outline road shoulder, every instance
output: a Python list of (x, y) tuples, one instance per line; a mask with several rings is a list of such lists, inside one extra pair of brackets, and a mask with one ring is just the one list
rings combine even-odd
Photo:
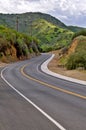
[[(53, 63), (52, 59), (55, 58), (55, 54), (51, 54), (53, 55), (46, 61), (41, 65), (41, 69), (43, 72), (53, 76), (59, 78), (73, 82), (78, 83), (84, 85), (86, 85), (86, 81), (82, 80), (72, 77), (66, 76), (68, 75), (64, 75), (61, 73), (57, 73), (52, 70), (52, 68), (51, 70), (49, 66), (52, 61), (52, 65)], [(57, 72), (58, 72), (58, 71), (57, 70)]]

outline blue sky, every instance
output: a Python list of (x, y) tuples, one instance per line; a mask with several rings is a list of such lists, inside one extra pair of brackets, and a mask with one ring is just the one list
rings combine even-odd
[(86, 27), (86, 0), (0, 0), (0, 13), (17, 13), (34, 12), (41, 12), (45, 13), (50, 14), (55, 17), (62, 21), (63, 22), (67, 25), (74, 25), (84, 27)]

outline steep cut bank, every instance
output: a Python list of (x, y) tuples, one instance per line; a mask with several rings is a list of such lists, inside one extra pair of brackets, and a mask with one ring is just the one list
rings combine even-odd
[(68, 51), (67, 58), (68, 56), (66, 65), (67, 69), (72, 69), (70, 70), (75, 69), (81, 68), (86, 70), (86, 36), (79, 36), (75, 38), (74, 39)]
[(38, 55), (39, 53), (38, 43), (38, 39), (34, 38), (31, 37), (25, 34), (20, 33), (15, 31), (16, 30), (13, 30), (4, 26), (0, 26), (0, 60), (4, 62), (11, 62), (24, 59), (29, 58), (32, 56)]

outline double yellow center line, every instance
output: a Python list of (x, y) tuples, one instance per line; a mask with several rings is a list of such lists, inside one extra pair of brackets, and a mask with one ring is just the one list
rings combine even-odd
[(21, 69), (21, 71), (22, 75), (31, 80), (41, 84), (48, 87), (59, 91), (70, 95), (78, 97), (84, 99), (86, 99), (86, 96), (81, 95), (67, 90), (60, 88), (56, 86), (54, 86), (39, 80), (32, 77), (28, 75), (24, 72), (24, 69), (27, 65), (28, 64), (24, 65)]

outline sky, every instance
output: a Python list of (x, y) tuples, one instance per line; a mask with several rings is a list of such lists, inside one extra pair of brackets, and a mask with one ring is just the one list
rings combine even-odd
[(34, 12), (40, 12), (49, 14), (55, 17), (63, 22), (67, 25), (72, 25), (77, 26), (86, 27), (86, 0), (0, 0), (0, 13), (4, 13), (6, 14), (8, 13), (13, 14), (17, 13)]

